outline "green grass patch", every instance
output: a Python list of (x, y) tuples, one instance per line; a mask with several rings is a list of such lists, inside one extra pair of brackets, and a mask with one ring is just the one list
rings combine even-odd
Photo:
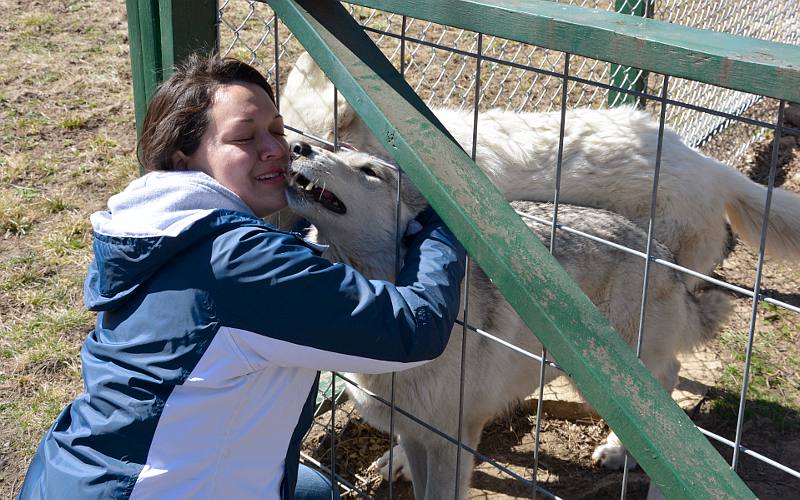
[(119, 144), (114, 140), (104, 133), (99, 133), (93, 137), (90, 143), (92, 148), (96, 153), (101, 154), (107, 154), (113, 152), (119, 148)]
[(61, 197), (57, 196), (52, 198), (46, 197), (44, 203), (46, 212), (51, 215), (55, 215), (65, 211), (72, 210), (76, 209), (76, 207)]
[(33, 219), (20, 207), (0, 207), (0, 233), (5, 237), (18, 237), (26, 235), (33, 229), (34, 223)]
[(46, 70), (45, 71), (41, 71), (33, 75), (31, 75), (30, 80), (36, 85), (47, 85), (58, 81), (62, 79), (63, 75), (58, 72)]
[(43, 245), (57, 256), (62, 257), (66, 255), (88, 249), (91, 241), (91, 228), (88, 222), (82, 221), (71, 223), (63, 227), (59, 228), (56, 232), (52, 233), (44, 240)]
[(22, 17), (21, 24), (27, 32), (47, 30), (55, 26), (55, 18), (52, 14), (39, 12), (32, 12)]
[(40, 191), (37, 189), (29, 186), (19, 185), (13, 186), (16, 196), (20, 198), (23, 202), (27, 203), (32, 201), (39, 195)]
[(26, 179), (35, 180), (39, 182), (44, 178), (51, 176), (59, 171), (59, 161), (49, 153), (34, 156), (30, 151), (25, 151), (12, 154), (7, 157), (4, 163), (4, 167), (0, 173), (0, 181), (15, 184), (22, 182)]
[(65, 119), (60, 122), (60, 126), (67, 129), (80, 128), (84, 126), (86, 122), (82, 119), (77, 117), (71, 117)]
[[(766, 417), (781, 429), (790, 424), (799, 426), (800, 402), (797, 397), (798, 377), (800, 373), (800, 359), (791, 351), (783, 328), (757, 328), (750, 359), (745, 410), (745, 418)], [(714, 410), (724, 416), (735, 419), (738, 413), (739, 401), (744, 380), (747, 340), (747, 332), (727, 330), (720, 337), (720, 341), (726, 349), (733, 353), (733, 359), (725, 367), (711, 403)]]
[(56, 50), (57, 50), (57, 45), (50, 40), (39, 36), (29, 36), (20, 43), (19, 51), (22, 51), (34, 54), (49, 54)]
[(43, 273), (41, 264), (37, 261), (37, 257), (30, 253), (24, 255), (11, 257), (0, 261), (0, 270), (2, 270), (2, 277), (0, 280), (0, 291), (11, 292), (15, 292), (29, 288), (37, 284), (44, 284), (47, 275)]
[(14, 357), (21, 372), (40, 372), (42, 364), (62, 364), (69, 360), (73, 362), (81, 341), (91, 326), (94, 314), (84, 309), (82, 305), (77, 304), (72, 307), (66, 307), (62, 304), (51, 304), (47, 306), (40, 306), (36, 314), (16, 320), (4, 337), (12, 342), (9, 347), (4, 348), (4, 357)]

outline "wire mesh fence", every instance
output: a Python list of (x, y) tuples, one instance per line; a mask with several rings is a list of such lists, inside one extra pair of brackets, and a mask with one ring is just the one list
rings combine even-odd
[[(647, 13), (642, 2), (580, 1), (570, 0), (562, 3), (623, 12), (640, 12), (652, 18), (689, 26), (792, 44), (797, 44), (800, 31), (800, 5), (791, 0), (775, 0), (768, 2), (723, 2), (667, 1), (651, 2)], [(471, 89), (475, 87), (474, 73), (468, 70), (470, 57), (475, 53), (477, 34), (421, 20), (407, 19), (404, 33), (408, 48), (406, 54), (409, 80), (429, 106), (445, 105), (462, 109), (471, 105)], [(563, 66), (563, 54), (545, 48), (526, 45), (487, 36), (483, 50), (486, 62), (482, 83), (481, 107), (536, 111), (552, 111), (558, 108), (559, 95), (557, 75)], [(275, 43), (272, 14), (267, 6), (255, 1), (227, 0), (220, 7), (221, 17), (222, 53), (231, 54), (246, 60), (266, 62), (272, 60)], [(672, 83), (671, 97), (675, 100), (734, 115), (742, 114), (760, 100), (760, 96), (714, 87), (698, 82), (676, 79)], [(736, 122), (722, 116), (715, 116), (683, 108), (668, 109), (667, 124), (681, 135), (689, 146), (702, 146), (716, 134)], [(402, 17), (360, 7), (353, 7), (353, 12), (398, 67)], [(623, 68), (601, 61), (575, 57), (572, 63), (572, 73), (590, 81), (609, 82), (632, 88), (648, 76), (637, 69)], [(575, 84), (569, 93), (577, 106), (605, 106), (609, 99), (609, 89), (595, 87), (575, 89)], [(279, 55), (282, 60), (300, 50), (288, 30), (285, 37), (279, 37)], [(722, 161), (735, 161), (758, 137), (740, 145), (738, 149), (729, 151)], [(657, 82), (650, 82), (652, 94), (658, 94)], [(539, 68), (544, 73), (531, 73), (527, 67)], [(278, 71), (273, 61), (268, 70)]]
[[(614, 78), (621, 70), (608, 63), (352, 5), (350, 11), (430, 108), (450, 108), (476, 118), (492, 109), (523, 113), (560, 113), (562, 126), (570, 126), (562, 111), (608, 106), (619, 84), (628, 89), (644, 78), (647, 84), (637, 94), (656, 121), (673, 129), (689, 144), (724, 162), (743, 165), (772, 188), (779, 185), (800, 187), (800, 171), (790, 170), (791, 158), (781, 157), (782, 137), (798, 137), (800, 123), (786, 119), (787, 107), (773, 100), (691, 81), (628, 70), (625, 78)], [(745, 399), (756, 400), (749, 405), (797, 408), (800, 404), (797, 362), (772, 358), (771, 350), (796, 342), (800, 324), (800, 271), (795, 267), (764, 260), (763, 237), (761, 248), (736, 250), (714, 273), (699, 272), (653, 256), (650, 247), (627, 248), (602, 238), (599, 242), (643, 259), (642, 312), (648, 300), (646, 283), (650, 265), (665, 266), (707, 286), (721, 287), (737, 299), (733, 314), (712, 349), (723, 347), (733, 353), (736, 366), (714, 367), (733, 382), (718, 390), (718, 404), (737, 415), (733, 428), (716, 427), (712, 418), (701, 432), (732, 450), (730, 460), (738, 468), (744, 456), (759, 468), (780, 471), (781, 481), (800, 487), (799, 458), (756, 442), (745, 444)], [(552, 496), (576, 494), (568, 485), (579, 475), (601, 496), (615, 489), (634, 496), (641, 493), (642, 477), (624, 472), (612, 476), (591, 466), (591, 442), (602, 437), (596, 426), (572, 434), (542, 418), (547, 398), (533, 391), (526, 410), (492, 426), (488, 430), (517, 445), (506, 446), (500, 460), (493, 458), (491, 449), (472, 450), (480, 459), (478, 483), (510, 495)], [(342, 387), (354, 381), (327, 374), (318, 401), (318, 419), (307, 440), (305, 459), (339, 475), (345, 490), (364, 496), (408, 496), (408, 489), (388, 487), (368, 464), (389, 447), (389, 438), (363, 424), (352, 404), (342, 401)], [(220, 52), (257, 64), (281, 92), (293, 63), (303, 49), (264, 3), (250, 1), (228, 0), (220, 3), (219, 32)], [(756, 3), (653, 2), (644, 9), (644, 15), (677, 23), (797, 44), (800, 7), (793, 1)], [(594, 235), (557, 223), (558, 189), (552, 217), (531, 219), (535, 223), (595, 241)], [(597, 423), (589, 407), (573, 400), (550, 409), (569, 408), (573, 419)], [(502, 338), (485, 325), (464, 324), (465, 334), (494, 342)], [(619, 2), (567, 2), (594, 8), (638, 11), (641, 6)], [(558, 476), (563, 464), (552, 464), (552, 456), (562, 453), (579, 467)], [(757, 379), (768, 387), (747, 385), (759, 370), (773, 370), (780, 365), (779, 372)], [(796, 425), (796, 410), (782, 409), (781, 425)], [(577, 442), (568, 453), (553, 443), (561, 438)], [(521, 355), (541, 361), (547, 353), (526, 351)], [(550, 464), (539, 460), (542, 447), (551, 455)], [(418, 424), (434, 434), (437, 430), (423, 421)], [(653, 208), (650, 225), (659, 223)], [(336, 143), (334, 135), (317, 138)], [(767, 340), (757, 344), (756, 331)], [(788, 112), (793, 117), (797, 110), (791, 105)], [(460, 439), (446, 436), (458, 446)], [(416, 418), (399, 411), (403, 418)], [(611, 476), (615, 485), (606, 484)]]

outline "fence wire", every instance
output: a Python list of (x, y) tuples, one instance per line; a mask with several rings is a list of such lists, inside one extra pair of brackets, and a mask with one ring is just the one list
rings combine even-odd
[[(782, 122), (774, 117), (785, 105), (770, 99), (687, 80), (647, 74), (635, 69), (615, 67), (609, 63), (352, 5), (351, 13), (430, 107), (445, 107), (474, 112), (476, 118), (487, 109), (498, 108), (519, 112), (561, 112), (562, 140), (566, 109), (607, 107), (619, 86), (640, 89), (628, 94), (641, 99), (661, 125), (676, 130), (686, 143), (728, 164), (738, 160), (769, 132), (781, 133)], [(793, 297), (765, 297), (762, 282), (764, 243), (758, 253), (751, 283), (730, 283), (716, 275), (705, 275), (650, 255), (650, 232), (646, 249), (631, 249), (558, 223), (558, 182), (552, 219), (543, 219), (520, 213), (524, 218), (551, 227), (551, 253), (557, 231), (565, 231), (641, 257), (645, 263), (639, 335), (645, 333), (644, 312), (647, 301), (647, 282), (650, 265), (665, 266), (752, 301), (748, 331), (741, 353), (744, 373), (735, 434), (729, 439), (705, 428), (700, 432), (733, 449), (732, 465), (737, 468), (741, 453), (785, 473), (790, 478), (800, 479), (800, 471), (769, 457), (769, 450), (754, 451), (757, 446), (742, 446), (747, 374), (751, 368), (758, 314), (765, 307), (793, 314), (792, 326), (800, 326), (800, 306)], [(599, 9), (638, 12), (652, 18), (695, 27), (795, 44), (800, 36), (800, 3), (793, 0), (702, 2), (694, 0), (655, 1), (650, 3), (600, 0), (561, 2)], [(379, 476), (369, 470), (363, 457), (373, 457), (388, 446), (375, 439), (376, 433), (357, 421), (352, 405), (341, 403), (344, 383), (356, 385), (354, 381), (324, 373), (315, 423), (306, 441), (304, 458), (338, 477), (345, 492), (367, 498)], [(279, 24), (269, 7), (257, 1), (225, 0), (219, 4), (220, 53), (250, 62), (262, 69), (279, 93), (292, 65), (302, 49), (288, 30)], [(538, 484), (538, 474), (543, 474), (539, 457), (544, 395), (540, 389), (533, 426), (534, 456), (531, 465), (512, 468), (462, 444), (460, 436), (441, 436), (459, 448), (466, 449), (524, 486), (532, 496), (559, 497)], [(545, 352), (532, 353), (505, 342), (500, 336), (466, 320), (461, 322), (465, 334), (500, 343), (540, 363), (542, 370), (560, 369)], [(401, 409), (395, 411), (440, 435), (440, 431)], [(658, 185), (655, 175), (650, 225), (657, 223), (654, 209)], [(621, 477), (620, 496), (624, 498), (628, 490), (628, 471)], [(770, 165), (771, 194), (778, 153), (775, 149)], [(349, 442), (348, 447), (337, 447), (336, 443)], [(388, 497), (395, 496), (390, 483)], [(462, 317), (469, 318), (468, 307)]]

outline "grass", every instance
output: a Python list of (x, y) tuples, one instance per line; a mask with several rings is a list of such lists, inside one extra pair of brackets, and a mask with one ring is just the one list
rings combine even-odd
[[(763, 417), (768, 419), (778, 428), (786, 430), (790, 428), (800, 430), (800, 396), (797, 391), (800, 386), (800, 356), (797, 349), (797, 343), (800, 334), (797, 330), (795, 313), (765, 302), (760, 304), (750, 362), (747, 397), (748, 401), (745, 407), (745, 417)], [(719, 342), (730, 355), (730, 362), (725, 366), (723, 375), (718, 382), (716, 396), (711, 402), (713, 407), (720, 415), (735, 419), (739, 410), (739, 395), (742, 388), (748, 341), (748, 330), (725, 329), (719, 338)]]
[(37, 3), (6, 3), (0, 22), (0, 50), (5, 56), (0, 62), (0, 394), (0, 498), (13, 498), (40, 437), (65, 405), (82, 391), (79, 349), (95, 318), (83, 306), (82, 283), (91, 255), (91, 232), (88, 220), (90, 213), (103, 208), (108, 197), (121, 189), (138, 174), (133, 147), (135, 137), (124, 3), (89, 1)]

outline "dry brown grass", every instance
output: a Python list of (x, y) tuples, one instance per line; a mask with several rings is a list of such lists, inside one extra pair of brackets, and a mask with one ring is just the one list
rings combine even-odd
[(103, 207), (108, 196), (123, 187), (137, 172), (133, 155), (134, 132), (124, 3), (80, 1), (30, 2), (3, 0), (0, 19), (0, 169), (0, 369), (0, 497), (9, 498), (18, 487), (38, 441), (65, 404), (81, 391), (79, 349), (94, 317), (83, 309), (82, 279), (91, 254), (89, 214)]

